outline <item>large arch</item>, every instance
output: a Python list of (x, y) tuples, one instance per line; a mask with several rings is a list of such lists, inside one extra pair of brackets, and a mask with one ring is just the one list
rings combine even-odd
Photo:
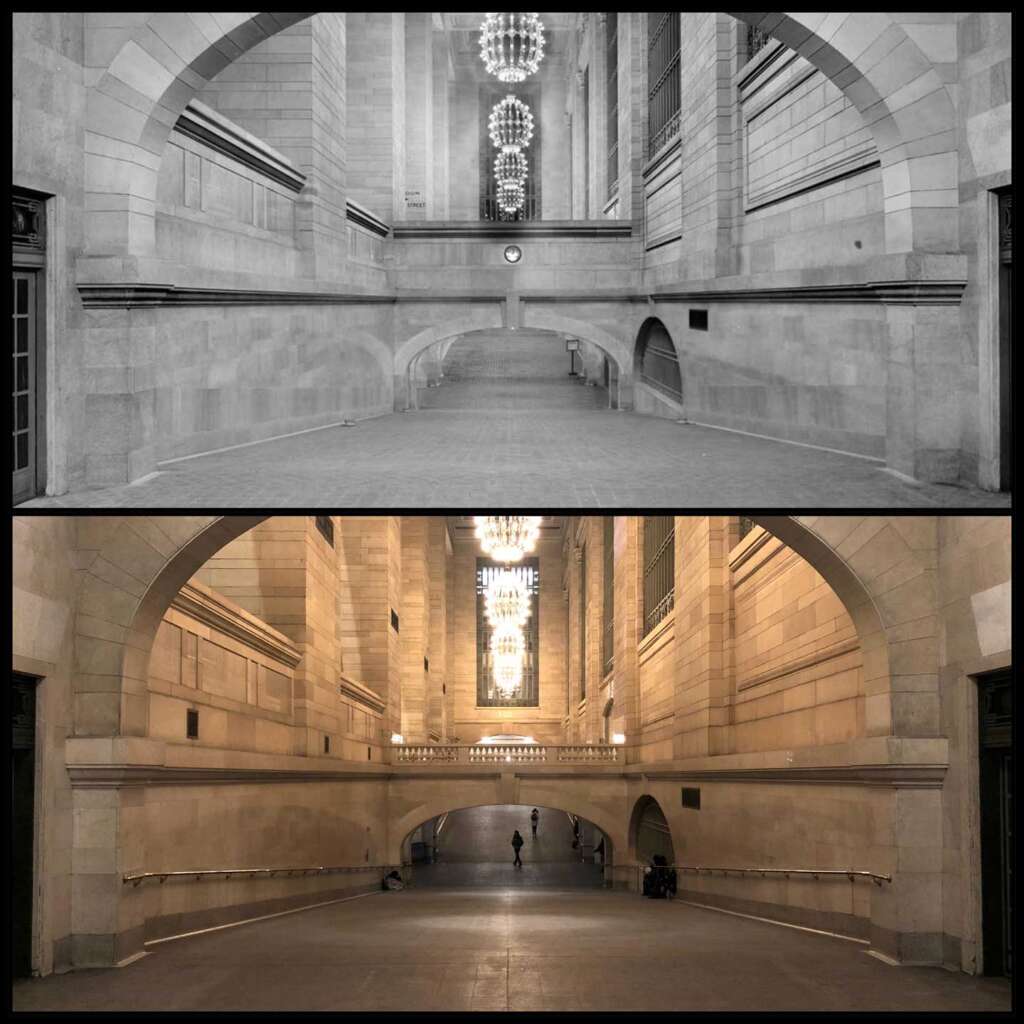
[[(475, 331), (507, 328), (500, 308), (494, 307), (460, 320), (440, 323), (421, 329), (398, 345), (394, 356), (395, 410), (400, 411), (412, 406), (413, 376), (414, 362), (424, 351), (442, 341)], [(616, 363), (619, 370), (620, 393), (632, 384), (632, 354), (629, 346), (606, 330), (588, 321), (531, 308), (527, 303), (521, 326), (525, 329), (538, 329), (576, 336), (592, 343)]]
[[(79, 736), (145, 735), (148, 727), (147, 675), (150, 651), (161, 619), (180, 588), (215, 552), (268, 516), (169, 516), (87, 517), (81, 527), (83, 578), (76, 619), (75, 733)], [(934, 618), (936, 525), (934, 517), (842, 516), (754, 516), (756, 521), (807, 561), (821, 574), (843, 603), (856, 628), (864, 657), (866, 724), (869, 735), (930, 736), (938, 732), (938, 678), (931, 652), (935, 639), (923, 626)]]
[[(527, 807), (535, 806), (579, 816), (596, 825), (610, 840), (613, 851), (623, 850), (626, 835), (624, 813), (611, 813), (588, 798), (587, 792), (593, 783), (593, 779), (581, 778), (576, 782), (570, 778), (564, 777), (559, 780), (560, 797), (555, 804), (550, 794), (543, 799), (528, 800), (523, 793), (529, 794), (528, 779), (520, 779), (521, 791), (514, 800), (503, 799), (499, 783), (492, 783), (496, 799), (467, 798), (445, 793), (438, 794), (436, 780), (431, 793), (424, 793), (424, 801), (409, 809), (391, 824), (388, 840), (388, 854), (397, 863), (400, 859), (401, 845), (410, 834), (423, 823), (441, 815), (471, 808), (512, 804)], [(392, 794), (400, 785), (400, 779), (394, 779), (391, 784)], [(453, 790), (459, 783), (451, 782)]]
[[(677, 346), (666, 326), (658, 317), (651, 316), (645, 319), (636, 335), (633, 355), (635, 376), (667, 391), (679, 402), (683, 402), (683, 386), (680, 360)], [(650, 369), (650, 373), (645, 372), (645, 367)]]
[[(956, 60), (955, 21), (946, 19), (917, 32), (917, 16), (880, 13), (729, 13), (736, 19), (765, 29), (815, 66), (850, 97), (874, 137), (882, 165), (886, 248), (889, 253), (916, 251), (948, 253), (958, 250), (958, 173), (955, 108), (941, 73), (942, 62)], [(89, 89), (85, 130), (86, 170), (86, 255), (151, 256), (155, 251), (156, 172), (168, 137), (184, 107), (210, 79), (245, 51), (315, 12), (215, 14), (160, 11), (130, 25), (127, 36), (104, 66), (96, 69), (97, 83)], [(98, 36), (111, 35), (108, 26), (87, 29)]]

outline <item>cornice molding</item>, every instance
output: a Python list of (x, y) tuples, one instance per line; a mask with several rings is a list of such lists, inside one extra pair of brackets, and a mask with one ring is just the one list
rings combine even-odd
[(76, 788), (120, 788), (140, 786), (178, 785), (247, 784), (314, 782), (384, 781), (394, 777), (390, 765), (376, 771), (283, 770), (226, 768), (197, 768), (171, 767), (160, 765), (79, 764), (67, 766), (72, 786)]
[(941, 788), (947, 768), (944, 764), (910, 765), (885, 764), (881, 765), (849, 765), (752, 769), (690, 770), (641, 770), (644, 777), (650, 780), (661, 781), (719, 782), (872, 786), (894, 788)]
[(306, 176), (285, 157), (267, 144), (203, 103), (193, 100), (188, 105), (175, 124), (174, 130), (198, 141), (218, 152), (268, 177), (296, 193), (300, 192), (306, 183)]
[(860, 646), (859, 641), (856, 637), (835, 644), (825, 649), (795, 660), (744, 681), (737, 684), (737, 691), (742, 692), (755, 687), (795, 673), (802, 670), (859, 650)]
[(397, 240), (420, 240), (462, 238), (487, 240), (495, 239), (550, 238), (588, 238), (627, 239), (633, 236), (632, 221), (612, 220), (594, 221), (530, 221), (508, 222), (469, 221), (463, 222), (412, 222), (393, 225), (393, 237)]
[(359, 682), (343, 675), (339, 675), (339, 693), (343, 696), (352, 699), (378, 713), (383, 713), (386, 707), (386, 701), (370, 688)]
[(274, 660), (294, 668), (301, 662), (302, 655), (298, 648), (285, 636), (232, 604), (225, 601), (213, 591), (186, 583), (171, 602), (171, 607), (269, 656)]
[(394, 304), (397, 299), (394, 294), (312, 292), (308, 291), (280, 291), (222, 288), (202, 288), (167, 284), (97, 283), (77, 285), (83, 306), (87, 308), (132, 308), (166, 306), (294, 305)]
[(387, 237), (391, 231), (390, 226), (365, 207), (351, 199), (346, 199), (346, 218), (350, 222), (364, 228), (380, 237)]
[[(959, 305), (967, 281), (916, 281), (906, 280), (829, 286), (793, 286), (784, 288), (658, 291), (627, 289), (601, 292), (524, 290), (517, 293), (520, 302), (553, 304), (619, 302), (656, 304), (677, 302), (704, 303), (758, 302), (847, 304), (852, 303), (923, 306)], [(387, 294), (351, 292), (280, 291), (124, 283), (83, 283), (76, 285), (84, 308), (134, 308), (168, 306), (296, 305), (389, 305), (409, 303), (489, 303), (506, 301), (506, 292), (466, 292), (460, 293), (396, 291)]]

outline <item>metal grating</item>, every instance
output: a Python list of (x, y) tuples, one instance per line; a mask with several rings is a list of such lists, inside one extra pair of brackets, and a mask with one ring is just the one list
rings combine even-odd
[(747, 61), (751, 60), (772, 38), (771, 34), (754, 25), (747, 25)]
[(681, 89), (680, 72), (680, 12), (654, 12), (647, 15), (648, 22), (648, 157), (654, 156), (659, 150), (679, 133)]
[(606, 515), (603, 519), (603, 622), (602, 673), (606, 677), (614, 667), (614, 517)]
[(643, 521), (644, 577), (644, 636), (664, 619), (674, 606), (675, 559), (674, 552), (674, 516), (645, 516)]
[(619, 161), (618, 98), (618, 65), (617, 12), (607, 13), (606, 24), (606, 97), (607, 119), (606, 123), (607, 139), (607, 199), (611, 200), (618, 192)]

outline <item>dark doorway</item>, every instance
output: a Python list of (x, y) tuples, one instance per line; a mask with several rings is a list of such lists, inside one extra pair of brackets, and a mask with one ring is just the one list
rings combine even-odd
[(999, 213), (999, 280), (998, 284), (999, 300), (999, 414), (1000, 490), (1009, 491), (1012, 485), (1011, 377), (1012, 325), (1012, 191), (1008, 188), (998, 193)]
[(984, 974), (1012, 976), (1013, 843), (1012, 792), (1013, 787), (1012, 748), (1012, 678), (1010, 669), (979, 678), (981, 852), (982, 860), (982, 926)]
[(12, 438), (13, 502), (17, 504), (45, 492), (45, 405), (43, 391), (45, 376), (45, 353), (44, 336), (45, 200), (42, 196), (15, 189), (12, 194)]
[(12, 968), (14, 977), (26, 977), (32, 974), (32, 896), (34, 888), (33, 852), (35, 831), (34, 816), (35, 743), (35, 690), (37, 679), (15, 674), (8, 692), (12, 742), (11, 890)]

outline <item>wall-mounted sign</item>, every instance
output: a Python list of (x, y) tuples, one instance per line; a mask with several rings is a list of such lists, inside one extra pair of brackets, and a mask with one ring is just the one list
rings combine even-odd
[(405, 192), (405, 204), (408, 209), (425, 209), (425, 199), (421, 190), (413, 190), (407, 189)]

